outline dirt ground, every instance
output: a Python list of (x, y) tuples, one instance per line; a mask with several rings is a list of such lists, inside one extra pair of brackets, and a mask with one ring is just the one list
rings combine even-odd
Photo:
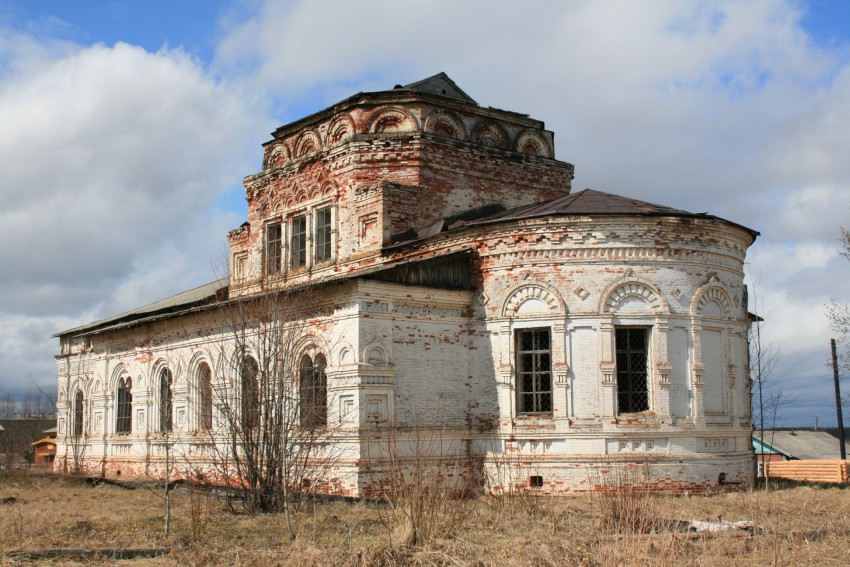
[[(226, 502), (205, 491), (181, 487), (171, 492), (172, 513), (170, 534), (164, 535), (164, 490), (160, 487), (124, 488), (59, 477), (20, 475), (0, 477), (0, 565), (195, 565), (199, 566), (350, 565), (462, 565), (474, 566), (577, 565), (603, 566), (638, 565), (714, 566), (733, 565), (847, 565), (850, 561), (850, 487), (786, 486), (762, 490), (703, 495), (668, 496), (625, 492), (550, 498), (521, 494), (436, 503), (424, 506), (391, 506), (362, 502), (305, 500), (294, 513), (295, 540), (290, 539), (282, 514), (251, 515), (232, 511)], [(683, 526), (692, 519), (719, 521), (753, 521), (754, 531), (712, 534), (688, 533)], [(410, 545), (412, 529), (417, 543)]]

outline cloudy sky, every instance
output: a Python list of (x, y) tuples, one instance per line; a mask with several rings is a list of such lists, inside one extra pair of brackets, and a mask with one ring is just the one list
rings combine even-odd
[(55, 383), (55, 332), (141, 305), (213, 280), (226, 248), (225, 233), (247, 218), (241, 178), (261, 169), (261, 144), (274, 128), (361, 91), (389, 89), (444, 71), (480, 104), (529, 113), (555, 132), (557, 158), (576, 164), (575, 190), (590, 187), (697, 212), (706, 211), (756, 229), (763, 234), (750, 251), (747, 269), (755, 311), (764, 316), (763, 341), (782, 351), (770, 381), (788, 400), (779, 412), (783, 425), (835, 425), (825, 306), (832, 297), (850, 303), (850, 264), (839, 256), (839, 226), (850, 226), (850, 4), (844, 0), (623, 1), (619, 0), (498, 0), (358, 1), (170, 0), (78, 2), (63, 0), (0, 0), (0, 304), (0, 390), (22, 395), (36, 383), (49, 390)]

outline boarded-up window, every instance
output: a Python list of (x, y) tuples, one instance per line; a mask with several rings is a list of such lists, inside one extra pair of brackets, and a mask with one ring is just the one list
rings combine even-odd
[(723, 339), (722, 330), (704, 329), (701, 333), (701, 349), (704, 366), (703, 383), (703, 398), (704, 410), (706, 414), (722, 414), (724, 410), (724, 386), (723, 382), (726, 354), (723, 345)]

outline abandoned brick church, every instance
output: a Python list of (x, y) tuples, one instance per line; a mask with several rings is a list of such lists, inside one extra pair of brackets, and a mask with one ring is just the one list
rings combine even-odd
[(593, 489), (601, 472), (640, 467), (646, 483), (659, 489), (688, 490), (751, 482), (753, 468), (747, 346), (748, 315), (743, 273), (744, 255), (758, 233), (733, 222), (590, 189), (572, 193), (573, 165), (555, 159), (553, 133), (527, 115), (480, 106), (443, 73), (383, 92), (361, 93), (276, 130), (264, 147), (262, 171), (244, 178), (250, 218), (230, 234), (229, 277), (141, 308), (59, 333), (58, 376), (59, 414), (56, 467), (67, 467), (72, 458), (93, 474), (130, 477), (158, 474), (170, 449), (173, 471), (202, 469), (212, 444), (228, 442), (218, 401), (245, 395), (245, 367), (264, 368), (263, 354), (246, 349), (215, 319), (218, 312), (246, 298), (297, 296), (301, 311), (288, 323), (295, 363), (289, 371), (303, 422), (318, 430), (325, 455), (332, 448), (337, 456), (322, 469), (329, 491), (352, 496), (370, 494), (374, 436), (392, 434), (408, 458), (426, 438), (434, 467), (446, 462), (472, 489), (497, 491), (525, 487), (549, 494)]

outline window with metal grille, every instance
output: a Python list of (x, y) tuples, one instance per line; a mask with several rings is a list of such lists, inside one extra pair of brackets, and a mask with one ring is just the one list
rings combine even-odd
[(198, 392), (198, 405), (199, 429), (204, 430), (210, 430), (212, 427), (213, 407), (212, 396), (211, 373), (210, 366), (203, 362), (199, 367), (198, 372), (197, 386)]
[(242, 412), (242, 425), (248, 439), (252, 439), (253, 431), (260, 427), (260, 404), (268, 401), (266, 400), (260, 400), (260, 395), (258, 379), (260, 373), (258, 364), (252, 357), (246, 356), (243, 360), (241, 372)]
[(330, 259), (332, 254), (331, 239), (331, 208), (327, 207), (316, 211), (315, 238), (315, 261), (319, 263)]
[(280, 273), (281, 266), (282, 227), (280, 222), (267, 224), (266, 231), (266, 273), (271, 275)]
[(119, 379), (117, 394), (116, 421), (116, 433), (121, 434), (129, 434), (132, 430), (132, 380), (128, 377)]
[(306, 253), (307, 249), (306, 230), (306, 215), (299, 215), (292, 218), (290, 222), (291, 235), (290, 242), (290, 264), (292, 268), (300, 268), (305, 266), (307, 257)]
[(543, 413), (552, 411), (551, 349), (550, 344), (550, 329), (524, 329), (516, 332), (517, 403), (519, 413)]
[(76, 436), (82, 436), (84, 428), (84, 395), (82, 390), (78, 390), (75, 395), (74, 408), (73, 435)]
[(324, 355), (318, 354), (314, 362), (306, 353), (301, 359), (300, 370), (300, 397), (301, 423), (302, 427), (310, 429), (327, 426), (327, 380), (325, 371), (327, 364)]
[(649, 410), (648, 371), (648, 345), (649, 329), (643, 328), (621, 328), (615, 330), (617, 378), (617, 401), (619, 413), (633, 413)]
[(173, 404), (172, 375), (169, 369), (163, 369), (160, 374), (160, 397), (159, 401), (160, 417), (160, 432), (171, 432), (173, 428)]

